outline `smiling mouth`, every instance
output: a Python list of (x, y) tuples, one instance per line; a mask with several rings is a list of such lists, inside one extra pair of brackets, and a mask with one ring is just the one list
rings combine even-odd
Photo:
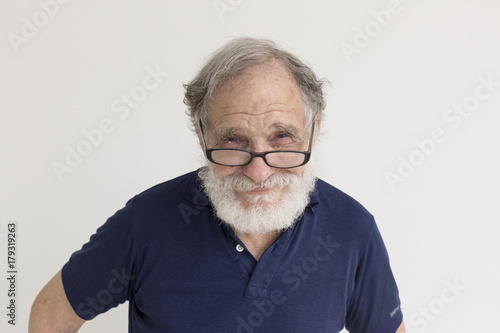
[(261, 193), (265, 193), (270, 191), (274, 188), (270, 187), (258, 187), (253, 189), (249, 192), (253, 193), (257, 193), (255, 194)]
[(268, 194), (276, 187), (259, 187), (261, 186), (246, 190), (239, 191), (235, 192), (239, 195), (247, 196), (250, 195), (263, 195)]

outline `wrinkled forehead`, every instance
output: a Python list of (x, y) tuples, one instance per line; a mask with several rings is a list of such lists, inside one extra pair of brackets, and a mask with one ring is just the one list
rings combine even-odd
[(263, 64), (251, 67), (221, 85), (214, 95), (209, 105), (207, 123), (212, 128), (241, 126), (248, 125), (266, 127), (282, 124), (293, 125), (299, 127), (305, 124), (304, 104), (300, 90), (292, 74), (280, 63)]

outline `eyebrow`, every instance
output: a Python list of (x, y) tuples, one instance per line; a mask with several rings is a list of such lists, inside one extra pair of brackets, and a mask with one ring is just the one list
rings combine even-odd
[(239, 128), (235, 127), (231, 127), (227, 128), (221, 128), (214, 132), (213, 139), (215, 139), (215, 142), (218, 142), (228, 137), (236, 135), (240, 130)]
[[(302, 136), (297, 127), (292, 125), (278, 122), (271, 124), (271, 127), (278, 130), (289, 134), (296, 138), (300, 142), (304, 140), (303, 134)], [(241, 128), (235, 127), (224, 127), (215, 131), (213, 138), (217, 142), (226, 138), (232, 136), (236, 135), (241, 132)]]
[(297, 141), (301, 142), (304, 140), (304, 136), (301, 133), (298, 128), (292, 125), (281, 123), (275, 123), (271, 126), (281, 131), (289, 134), (293, 136)]
[(280, 123), (275, 123), (270, 127), (276, 128), (282, 131), (289, 133), (293, 135), (298, 136), (298, 129), (294, 126), (288, 124)]

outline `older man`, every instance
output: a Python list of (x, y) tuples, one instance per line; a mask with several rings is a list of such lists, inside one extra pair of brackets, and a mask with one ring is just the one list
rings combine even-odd
[(30, 332), (76, 332), (84, 322), (128, 300), (130, 332), (340, 332), (344, 327), (355, 333), (385, 333), (404, 332), (397, 287), (390, 269), (387, 252), (372, 216), (358, 203), (332, 186), (316, 178), (310, 158), (325, 106), (321, 82), (307, 65), (269, 41), (240, 37), (228, 43), (215, 53), (186, 88), (185, 100), (192, 124), (208, 162), (203, 168), (156, 186), (134, 197), (102, 226), (41, 291), (33, 306), (30, 321)]

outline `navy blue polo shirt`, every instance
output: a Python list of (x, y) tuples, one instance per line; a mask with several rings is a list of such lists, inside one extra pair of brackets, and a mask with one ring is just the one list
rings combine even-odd
[(315, 191), (302, 217), (289, 229), (281, 234), (257, 262), (232, 230), (215, 217), (209, 201), (201, 188), (196, 172), (192, 172), (158, 185), (134, 197), (102, 226), (81, 249), (73, 254), (62, 270), (63, 285), (70, 304), (81, 318), (89, 320), (129, 300), (129, 332), (315, 332), (339, 332), (345, 327), (352, 333), (394, 333), (402, 322), (398, 290), (390, 268), (387, 252), (372, 215), (353, 199), (325, 182), (318, 180)]

